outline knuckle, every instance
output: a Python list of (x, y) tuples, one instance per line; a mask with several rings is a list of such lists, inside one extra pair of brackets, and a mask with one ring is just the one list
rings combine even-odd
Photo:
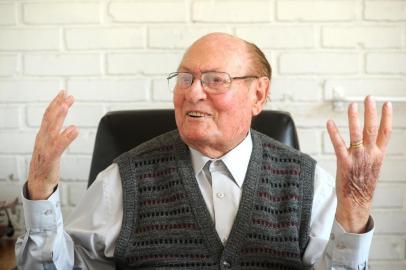
[(369, 135), (373, 135), (377, 134), (378, 130), (378, 127), (376, 126), (371, 126), (367, 128), (366, 129), (366, 134)]

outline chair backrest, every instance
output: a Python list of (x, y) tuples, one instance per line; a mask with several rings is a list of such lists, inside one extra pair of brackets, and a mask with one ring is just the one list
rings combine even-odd
[[(96, 136), (89, 177), (88, 186), (92, 184), (98, 173), (111, 164), (114, 158), (140, 144), (154, 137), (176, 128), (176, 125), (173, 110), (135, 110), (131, 111), (113, 111), (106, 114), (100, 121)], [(280, 111), (264, 111), (252, 120), (252, 128), (294, 148), (299, 149), (299, 144), (295, 125), (289, 113)]]

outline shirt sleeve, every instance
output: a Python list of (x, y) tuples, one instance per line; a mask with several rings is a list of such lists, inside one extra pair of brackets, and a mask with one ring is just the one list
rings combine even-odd
[(362, 234), (347, 233), (335, 219), (335, 214), (337, 203), (335, 187), (335, 179), (324, 170), (317, 165), (316, 167), (314, 183), (314, 194), (310, 227), (310, 239), (304, 254), (303, 259), (304, 263), (312, 266), (312, 269), (319, 270), (325, 270), (330, 269), (334, 270), (345, 269), (349, 269), (364, 270), (368, 269), (367, 263), (374, 230), (374, 223), (371, 216), (368, 222), (367, 232)]
[[(120, 177), (117, 164), (113, 164), (102, 172), (98, 176), (71, 214), (64, 227), (59, 194), (59, 188), (46, 200), (33, 201), (27, 199), (24, 186), (22, 194), (22, 199), (26, 229), (26, 233), (17, 239), (16, 248), (16, 256), (18, 269), (71, 269), (75, 268), (84, 269), (114, 269), (113, 257), (116, 239), (121, 229), (122, 217), (122, 190)], [(89, 215), (88, 209), (92, 209), (92, 215)]]

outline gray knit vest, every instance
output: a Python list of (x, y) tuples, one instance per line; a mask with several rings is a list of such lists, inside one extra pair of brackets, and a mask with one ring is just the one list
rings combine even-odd
[(179, 133), (175, 130), (155, 138), (123, 154), (114, 161), (118, 164), (123, 186), (123, 219), (121, 231), (116, 243), (115, 256), (117, 269), (303, 269), (302, 257), (309, 239), (309, 231), (313, 194), (313, 184), (315, 161), (308, 156), (284, 145), (252, 129), (253, 149), (244, 183), (242, 187), (242, 196), (237, 214), (227, 242), (224, 247), (216, 232), (215, 227), (200, 190), (193, 171), (189, 149), (180, 138)]

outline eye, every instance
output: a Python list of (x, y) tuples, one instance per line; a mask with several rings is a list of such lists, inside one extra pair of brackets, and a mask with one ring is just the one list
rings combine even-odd
[(190, 76), (187, 75), (189, 74), (182, 74), (184, 75), (179, 75), (178, 78), (178, 83), (184, 85), (190, 85), (192, 82), (192, 77)]
[(224, 77), (218, 74), (208, 74), (207, 78), (206, 79), (208, 84), (213, 85), (220, 85), (226, 83), (226, 81)]

